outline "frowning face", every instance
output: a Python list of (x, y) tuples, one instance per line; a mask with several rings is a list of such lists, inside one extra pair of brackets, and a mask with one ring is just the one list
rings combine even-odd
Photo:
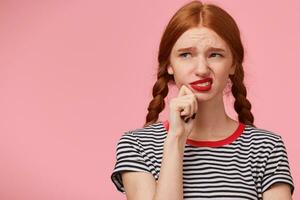
[[(195, 93), (199, 100), (208, 100), (216, 96), (222, 96), (224, 88), (225, 88), (229, 74), (234, 74), (235, 67), (231, 64), (233, 63), (232, 54), (226, 42), (211, 29), (204, 27), (196, 27), (188, 30), (179, 37), (172, 49), (170, 57), (170, 65), (168, 68), (168, 73), (174, 75), (174, 79), (177, 86), (179, 88), (183, 85), (187, 86)], [(199, 80), (204, 80), (204, 83), (200, 83), (190, 84)], [(206, 78), (212, 80), (212, 82), (205, 81)]]

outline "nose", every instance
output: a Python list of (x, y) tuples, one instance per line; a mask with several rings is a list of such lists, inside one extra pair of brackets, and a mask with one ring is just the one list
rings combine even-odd
[(197, 76), (201, 76), (205, 77), (209, 75), (210, 73), (210, 69), (209, 64), (205, 58), (199, 58), (197, 61), (195, 69), (195, 72)]

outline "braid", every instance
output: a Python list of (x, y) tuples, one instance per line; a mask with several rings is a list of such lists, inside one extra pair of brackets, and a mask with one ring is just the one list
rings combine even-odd
[(242, 65), (240, 63), (240, 65), (236, 67), (235, 74), (229, 76), (232, 82), (232, 90), (231, 88), (232, 93), (235, 98), (234, 107), (235, 111), (238, 113), (238, 117), (239, 121), (245, 124), (251, 125), (255, 127), (256, 126), (252, 123), (254, 122), (254, 117), (250, 110), (251, 110), (251, 104), (247, 98), (246, 99), (247, 93), (246, 88), (243, 82), (244, 78), (244, 73)]
[(157, 80), (153, 87), (152, 94), (153, 98), (149, 104), (148, 109), (148, 113), (146, 117), (146, 122), (144, 125), (144, 127), (151, 124), (156, 122), (159, 116), (159, 114), (164, 108), (165, 107), (165, 103), (164, 99), (167, 95), (169, 91), (168, 84), (169, 80), (172, 80), (172, 76), (168, 74), (166, 69), (165, 67), (160, 67), (159, 70), (157, 77)]

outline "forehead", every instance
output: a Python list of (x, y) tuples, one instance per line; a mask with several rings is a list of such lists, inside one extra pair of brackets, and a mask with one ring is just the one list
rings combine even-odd
[(225, 41), (216, 33), (212, 30), (208, 28), (204, 27), (196, 27), (188, 30), (181, 35), (178, 39), (174, 45), (174, 50), (181, 48), (193, 46), (200, 50), (203, 50), (209, 47), (224, 48), (222, 49), (228, 50), (228, 47)]

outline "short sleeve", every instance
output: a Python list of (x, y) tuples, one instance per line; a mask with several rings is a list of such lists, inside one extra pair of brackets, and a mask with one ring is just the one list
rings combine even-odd
[(264, 172), (264, 174), (262, 180), (262, 192), (264, 192), (270, 188), (270, 186), (276, 183), (285, 183), (291, 186), (291, 190), (292, 195), (294, 191), (294, 185), (292, 177), (290, 171), (289, 163), (286, 149), (283, 141), (280, 135), (277, 142), (268, 158)]
[(144, 172), (148, 172), (151, 173), (150, 169), (146, 163), (145, 160), (142, 155), (138, 144), (136, 138), (132, 132), (126, 132), (120, 139), (118, 142), (116, 150), (116, 161), (114, 169), (111, 175), (111, 179), (114, 184), (118, 190), (119, 191), (123, 193), (125, 193), (125, 192), (121, 175), (121, 172), (128, 171)]

